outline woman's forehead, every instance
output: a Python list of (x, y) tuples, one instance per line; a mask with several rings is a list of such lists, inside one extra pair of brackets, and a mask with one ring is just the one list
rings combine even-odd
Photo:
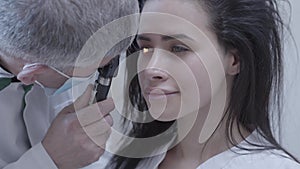
[(147, 12), (151, 12), (164, 13), (177, 16), (185, 19), (190, 21), (191, 22), (195, 23), (200, 21), (204, 24), (207, 24), (207, 14), (200, 4), (190, 0), (148, 0), (146, 4), (145, 4), (143, 8), (142, 13)]
[(148, 33), (153, 33), (165, 35), (181, 34), (185, 34), (194, 38), (199, 32), (206, 33), (209, 31), (208, 17), (207, 19), (206, 14), (203, 10), (197, 8), (200, 8), (200, 6), (190, 2), (186, 3), (182, 3), (181, 1), (177, 0), (165, 0), (161, 1), (156, 0), (146, 3), (141, 16), (139, 30), (139, 34)]

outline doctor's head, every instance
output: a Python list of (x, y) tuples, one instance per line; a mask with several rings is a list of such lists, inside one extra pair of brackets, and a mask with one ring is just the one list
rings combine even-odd
[[(86, 77), (95, 72), (97, 68), (103, 66), (113, 57), (118, 55), (127, 48), (131, 40), (130, 38), (124, 38), (114, 41), (110, 40), (110, 35), (121, 36), (124, 34), (129, 35), (137, 28), (134, 19), (130, 19), (122, 23), (117, 30), (116, 26), (112, 29), (105, 28), (106, 25), (122, 17), (138, 12), (138, 5), (136, 1), (120, 0), (89, 0), (85, 1), (77, 0), (60, 0), (56, 1), (50, 0), (9, 0), (0, 2), (0, 32), (0, 47), (1, 65), (7, 68), (16, 75), (22, 72), (20, 80), (27, 84), (33, 83), (36, 80), (49, 87), (59, 87), (67, 78), (57, 71), (70, 76)], [(97, 37), (91, 38), (100, 28), (104, 28)], [(74, 68), (78, 68), (77, 74), (73, 74)], [(85, 44), (90, 40), (90, 44), (87, 48)], [(39, 63), (31, 66), (27, 66), (35, 63)]]

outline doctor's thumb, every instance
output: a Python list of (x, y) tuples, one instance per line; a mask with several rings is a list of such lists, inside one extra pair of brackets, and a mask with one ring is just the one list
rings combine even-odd
[(91, 99), (91, 98), (95, 96), (92, 96), (93, 90), (93, 85), (90, 84), (90, 86), (89, 84), (83, 94), (79, 97), (78, 97), (74, 103), (75, 110), (80, 110), (88, 106)]
[(87, 89), (85, 90), (83, 94), (76, 99), (74, 103), (70, 104), (70, 105), (65, 107), (60, 113), (74, 113), (74, 112), (82, 109), (88, 106), (89, 104), (89, 102), (92, 96), (90, 95), (92, 95), (93, 85), (88, 85)]

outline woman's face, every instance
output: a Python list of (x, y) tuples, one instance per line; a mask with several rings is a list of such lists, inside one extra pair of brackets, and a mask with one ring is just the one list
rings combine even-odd
[(212, 102), (213, 97), (219, 95), (226, 95), (226, 84), (227, 72), (234, 57), (227, 56), (222, 48), (218, 45), (216, 36), (209, 28), (209, 19), (207, 15), (198, 4), (189, 1), (171, 0), (149, 0), (145, 5), (141, 17), (139, 32), (137, 39), (138, 44), (141, 50), (138, 61), (139, 81), (143, 95), (146, 101), (152, 116), (156, 119), (162, 121), (171, 121), (190, 113), (197, 112), (202, 109), (209, 108)]

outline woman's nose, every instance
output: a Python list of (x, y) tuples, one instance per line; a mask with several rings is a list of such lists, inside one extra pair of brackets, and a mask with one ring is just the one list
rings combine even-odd
[(156, 82), (160, 82), (164, 81), (168, 79), (168, 75), (164, 70), (152, 67), (150, 68), (148, 68), (144, 70), (144, 75), (149, 81)]
[(166, 58), (166, 52), (161, 49), (156, 48), (153, 53), (153, 54), (148, 61), (148, 63), (145, 70), (144, 69), (146, 78), (152, 81), (163, 81), (167, 79), (168, 77), (166, 70), (168, 66), (168, 62)]

